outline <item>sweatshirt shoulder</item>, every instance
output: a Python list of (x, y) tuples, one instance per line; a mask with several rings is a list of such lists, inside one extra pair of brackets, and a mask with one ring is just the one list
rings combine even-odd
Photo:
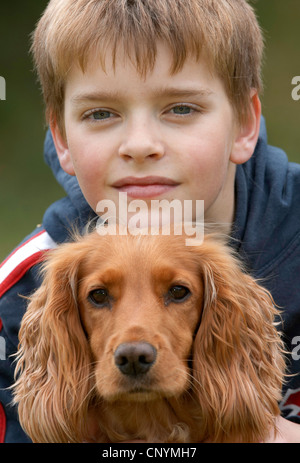
[(56, 244), (44, 228), (39, 227), (32, 234), (25, 238), (2, 263), (0, 266), (0, 298), (11, 288), (20, 281), (29, 269), (40, 262), (45, 252), (50, 249), (56, 247)]

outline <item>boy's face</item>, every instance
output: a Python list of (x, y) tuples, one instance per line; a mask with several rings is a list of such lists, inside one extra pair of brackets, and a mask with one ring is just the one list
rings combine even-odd
[(105, 72), (98, 63), (90, 66), (84, 74), (78, 67), (72, 68), (65, 87), (65, 123), (66, 141), (61, 137), (57, 125), (53, 123), (52, 132), (62, 168), (71, 175), (76, 175), (84, 196), (95, 211), (99, 200), (109, 199), (118, 204), (119, 191), (127, 192), (128, 201), (138, 198), (148, 202), (152, 199), (204, 200), (206, 219), (216, 222), (231, 222), (233, 218), (235, 163), (245, 162), (252, 154), (257, 139), (259, 112), (257, 107), (252, 125), (239, 130), (234, 119), (233, 110), (220, 79), (210, 73), (204, 60), (197, 62), (191, 58), (187, 59), (181, 71), (173, 75), (170, 74), (171, 54), (167, 47), (159, 44), (155, 68), (143, 80), (131, 62), (120, 57), (114, 70), (112, 64), (107, 59)]

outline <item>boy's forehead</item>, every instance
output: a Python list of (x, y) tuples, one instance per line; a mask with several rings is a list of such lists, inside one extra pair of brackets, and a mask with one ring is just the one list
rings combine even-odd
[(172, 72), (172, 54), (170, 48), (160, 43), (157, 48), (157, 54), (153, 68), (149, 68), (146, 74), (142, 75), (133, 59), (121, 50), (117, 53), (115, 62), (108, 48), (104, 60), (93, 55), (88, 60), (84, 70), (77, 64), (70, 69), (66, 83), (66, 97), (71, 97), (73, 104), (88, 99), (93, 100), (98, 99), (100, 90), (103, 99), (119, 98), (118, 93), (128, 93), (139, 88), (149, 89), (154, 96), (159, 98), (163, 96), (170, 97), (209, 96), (215, 93), (216, 87), (223, 86), (220, 80), (211, 71), (206, 59), (203, 55), (197, 60), (192, 56), (187, 56), (181, 69), (176, 72)]
[(174, 74), (174, 67), (178, 72), (187, 60), (196, 62), (206, 59), (204, 50), (201, 54), (193, 55), (191, 51), (187, 52), (185, 59), (181, 60), (173, 49), (164, 40), (157, 40), (153, 45), (153, 52), (148, 54), (146, 49), (137, 56), (135, 44), (125, 43), (120, 40), (117, 47), (114, 48), (109, 45), (102, 47), (97, 47), (89, 51), (86, 57), (87, 68), (99, 67), (100, 64), (104, 72), (112, 73), (120, 68), (130, 67), (142, 77), (147, 78), (153, 71), (157, 62), (165, 64), (164, 68), (167, 69), (169, 74)]

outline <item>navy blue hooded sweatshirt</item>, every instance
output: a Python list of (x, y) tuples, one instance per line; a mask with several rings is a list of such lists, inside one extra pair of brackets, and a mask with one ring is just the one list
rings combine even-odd
[[(268, 146), (265, 125), (262, 118), (260, 135), (254, 154), (247, 163), (237, 166), (235, 187), (236, 191), (235, 217), (232, 234), (232, 244), (237, 250), (254, 277), (263, 279), (265, 287), (270, 290), (277, 305), (283, 309), (283, 329), (287, 348), (291, 353), (289, 360), (289, 372), (298, 373), (300, 369), (300, 182), (300, 165), (290, 163), (282, 150)], [(61, 169), (49, 131), (45, 141), (45, 160), (52, 170), (57, 180), (66, 191), (67, 196), (51, 205), (46, 212), (41, 226), (24, 240), (0, 267), (0, 438), (0, 442), (28, 442), (29, 440), (19, 425), (15, 408), (8, 404), (12, 401), (11, 393), (6, 388), (12, 384), (14, 368), (10, 355), (16, 352), (18, 341), (18, 333), (20, 322), (26, 308), (26, 301), (18, 295), (31, 294), (40, 284), (38, 273), (38, 261), (43, 250), (51, 248), (69, 239), (69, 231), (74, 223), (81, 230), (95, 215), (85, 200), (75, 177), (70, 176)], [(284, 388), (281, 405), (282, 415), (291, 420), (300, 423), (300, 375), (292, 376)]]

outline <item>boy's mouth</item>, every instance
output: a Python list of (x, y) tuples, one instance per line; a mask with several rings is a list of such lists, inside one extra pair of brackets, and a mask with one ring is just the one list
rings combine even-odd
[(169, 192), (180, 184), (170, 179), (165, 177), (153, 176), (148, 176), (146, 177), (126, 177), (119, 180), (115, 182), (112, 186), (117, 189), (121, 192), (126, 192), (130, 197), (135, 198), (152, 198)]

